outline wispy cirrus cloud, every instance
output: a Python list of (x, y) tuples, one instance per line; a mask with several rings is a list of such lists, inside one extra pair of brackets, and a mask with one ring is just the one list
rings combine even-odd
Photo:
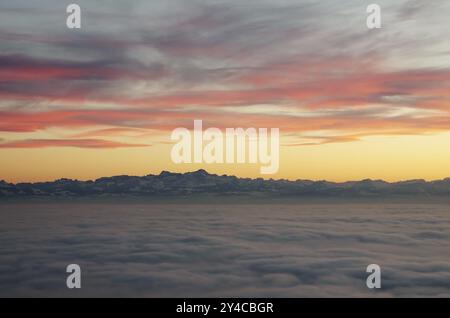
[(119, 61), (109, 60), (101, 60), (85, 62), (77, 62), (60, 60), (40, 59), (19, 55), (8, 55), (6, 56), (0, 56), (0, 82), (17, 82), (22, 85), (28, 81), (57, 80), (93, 80), (113, 80), (121, 78), (137, 79), (150, 79), (154, 76), (155, 79), (164, 75), (164, 69), (162, 65), (154, 65), (146, 67), (137, 63), (127, 65)]
[[(450, 27), (442, 23), (447, 17), (448, 3), (438, 0), (433, 8), (414, 1), (384, 2), (384, 21), (389, 26), (373, 33), (365, 28), (365, 10), (353, 0), (344, 4), (327, 1), (314, 4), (307, 1), (287, 1), (280, 3), (265, 1), (251, 1), (236, 5), (221, 0), (213, 4), (202, 1), (187, 2), (172, 0), (169, 5), (135, 0), (125, 7), (117, 1), (106, 7), (86, 1), (79, 2), (83, 9), (85, 27), (79, 32), (70, 32), (56, 17), (56, 9), (39, 11), (23, 20), (25, 12), (33, 10), (33, 5), (20, 1), (2, 9), (0, 71), (0, 130), (5, 132), (30, 133), (56, 127), (66, 129), (69, 135), (89, 136), (90, 132), (103, 130), (112, 136), (127, 127), (166, 131), (182, 124), (189, 125), (194, 118), (202, 118), (216, 127), (238, 122), (252, 122), (254, 126), (277, 127), (286, 132), (340, 131), (333, 140), (352, 141), (348, 136), (365, 136), (403, 132), (418, 134), (448, 130), (450, 103), (450, 60), (442, 53), (450, 50), (450, 43), (445, 39)], [(258, 114), (246, 111), (266, 104)], [(112, 20), (126, 22), (110, 24)], [(56, 2), (46, 1), (49, 7)], [(39, 24), (45, 18), (49, 23)], [(280, 113), (279, 108), (290, 109)], [(410, 26), (412, 16), (415, 24)], [(431, 111), (425, 115), (421, 110)]]
[(152, 145), (138, 144), (132, 144), (124, 143), (113, 141), (97, 139), (28, 139), (30, 140), (25, 140), (4, 142), (0, 142), (0, 148), (35, 148), (58, 147), (64, 147), (87, 148), (111, 148), (134, 147), (148, 147)]

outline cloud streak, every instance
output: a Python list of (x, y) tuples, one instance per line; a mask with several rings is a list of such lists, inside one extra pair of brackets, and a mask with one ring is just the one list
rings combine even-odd
[(65, 147), (88, 148), (112, 148), (135, 147), (148, 147), (152, 145), (138, 144), (131, 144), (112, 141), (97, 139), (32, 139), (28, 140), (12, 141), (0, 143), (0, 148), (35, 148), (58, 147)]

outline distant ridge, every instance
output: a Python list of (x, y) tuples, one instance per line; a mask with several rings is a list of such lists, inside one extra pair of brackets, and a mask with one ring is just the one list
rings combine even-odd
[(142, 197), (174, 197), (198, 195), (219, 196), (245, 196), (269, 198), (274, 197), (362, 197), (407, 196), (443, 196), (450, 197), (450, 178), (435, 181), (413, 180), (390, 183), (380, 180), (372, 180), (352, 181), (339, 183), (324, 181), (298, 180), (294, 181), (284, 180), (272, 180), (241, 178), (233, 176), (211, 174), (202, 169), (193, 172), (177, 173), (162, 171), (159, 175), (135, 176), (126, 176), (103, 177), (92, 181), (82, 181), (66, 179), (61, 179), (51, 182), (25, 183), (12, 184), (0, 180), (0, 198), (19, 197), (115, 197), (119, 196)]

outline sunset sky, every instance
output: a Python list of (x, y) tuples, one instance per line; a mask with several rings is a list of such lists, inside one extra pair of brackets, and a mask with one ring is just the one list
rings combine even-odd
[[(157, 174), (164, 170), (183, 172), (203, 168), (212, 173), (237, 175), (243, 177), (262, 177), (340, 181), (370, 178), (390, 181), (421, 178), (429, 180), (450, 177), (450, 2), (446, 0), (348, 1), (261, 0), (233, 1), (206, 0), (114, 1), (71, 1), (80, 5), (82, 12), (82, 29), (74, 30), (66, 28), (66, 1), (0, 1), (0, 178), (10, 182), (51, 180), (64, 177), (82, 180), (121, 174), (138, 175)], [(171, 131), (177, 127), (193, 128), (193, 119), (202, 119), (205, 127), (279, 128), (281, 136), (280, 169), (276, 175), (260, 176), (259, 164), (233, 165), (174, 165), (170, 159)], [(366, 6), (375, 1), (382, 7), (382, 29), (369, 30), (366, 26)]]

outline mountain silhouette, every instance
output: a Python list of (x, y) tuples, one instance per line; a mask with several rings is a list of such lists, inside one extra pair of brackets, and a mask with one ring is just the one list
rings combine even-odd
[(435, 181), (413, 180), (391, 183), (380, 180), (371, 180), (351, 181), (342, 183), (323, 181), (299, 180), (294, 181), (284, 180), (239, 178), (234, 176), (211, 174), (202, 169), (197, 171), (182, 173), (174, 173), (163, 170), (159, 175), (131, 176), (126, 175), (100, 178), (93, 181), (82, 181), (67, 179), (60, 179), (52, 182), (22, 183), (13, 184), (0, 180), (0, 198), (19, 197), (98, 197), (121, 196), (157, 197), (164, 196), (174, 197), (198, 195), (219, 196), (247, 196), (268, 198), (273, 197), (373, 197), (396, 196), (445, 196), (450, 197), (450, 178)]

